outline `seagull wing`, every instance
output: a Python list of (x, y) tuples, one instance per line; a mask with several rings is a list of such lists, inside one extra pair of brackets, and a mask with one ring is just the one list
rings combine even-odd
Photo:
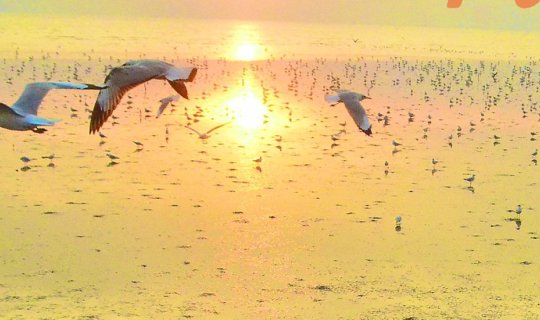
[(364, 132), (369, 130), (371, 126), (365, 110), (360, 103), (357, 97), (354, 94), (344, 93), (340, 94), (340, 98), (344, 103), (348, 112), (355, 122), (358, 127)]
[(325, 97), (325, 101), (333, 106), (341, 101), (338, 95), (326, 95)]
[(44, 98), (51, 89), (78, 89), (85, 90), (83, 89), (100, 90), (106, 87), (89, 84), (81, 84), (62, 82), (36, 82), (27, 84), (23, 92), (17, 101), (13, 104), (12, 109), (18, 114), (22, 116), (27, 115), (25, 114), (37, 115), (38, 108)]
[(211, 133), (211, 132), (216, 130), (230, 123), (230, 121), (225, 123), (224, 123), (216, 126), (207, 131), (207, 134)]
[(113, 68), (105, 79), (106, 89), (101, 91), (96, 100), (91, 117), (90, 126), (90, 133), (96, 133), (101, 127), (111, 115), (126, 92), (135, 87), (149, 80), (162, 76), (162, 68), (156, 68), (149, 64), (126, 63), (122, 66)]
[(197, 73), (197, 69), (190, 67), (177, 67), (167, 64), (167, 68), (165, 74), (165, 76), (172, 88), (183, 97), (188, 100), (188, 93), (187, 88), (184, 82), (191, 82), (195, 77)]
[(191, 127), (186, 125), (185, 127), (190, 130), (191, 130), (197, 134), (199, 136), (203, 135), (197, 130)]
[(161, 104), (156, 115), (156, 119), (157, 118), (162, 114), (164, 110), (171, 102), (176, 101), (180, 98), (179, 97), (178, 95), (174, 95), (162, 99), (160, 100)]

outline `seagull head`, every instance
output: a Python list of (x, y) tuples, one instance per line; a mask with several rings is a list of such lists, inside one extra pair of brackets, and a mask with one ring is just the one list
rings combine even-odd
[(357, 97), (359, 101), (361, 101), (367, 99), (372, 99), (368, 96), (366, 96), (360, 93), (357, 93)]

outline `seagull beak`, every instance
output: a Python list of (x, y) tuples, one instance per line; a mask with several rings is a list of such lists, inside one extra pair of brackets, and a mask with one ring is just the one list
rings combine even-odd
[(371, 97), (366, 96), (363, 98), (367, 99), (371, 99)]

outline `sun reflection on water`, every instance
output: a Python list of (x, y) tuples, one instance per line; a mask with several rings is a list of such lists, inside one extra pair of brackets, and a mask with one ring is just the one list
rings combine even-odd
[(259, 129), (264, 123), (265, 119), (265, 115), (267, 112), (267, 107), (262, 103), (262, 99), (258, 95), (252, 86), (246, 86), (238, 91), (232, 98), (227, 101), (227, 105), (237, 124), (246, 129)]

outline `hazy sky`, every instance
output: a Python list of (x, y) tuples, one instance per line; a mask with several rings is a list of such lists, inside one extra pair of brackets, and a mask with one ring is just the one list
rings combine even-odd
[(95, 0), (88, 1), (77, 0), (0, 0), (0, 12), (15, 12), (71, 15), (146, 16), (156, 16), (186, 18), (212, 18), (258, 20), (269, 20), (334, 23), (359, 23), (385, 25), (410, 26), (461, 27), (520, 30), (527, 31), (540, 31), (540, 4), (528, 9), (520, 9), (513, 0), (464, 0), (460, 9), (448, 9), (446, 0), (282, 0), (267, 1), (247, 0)]

